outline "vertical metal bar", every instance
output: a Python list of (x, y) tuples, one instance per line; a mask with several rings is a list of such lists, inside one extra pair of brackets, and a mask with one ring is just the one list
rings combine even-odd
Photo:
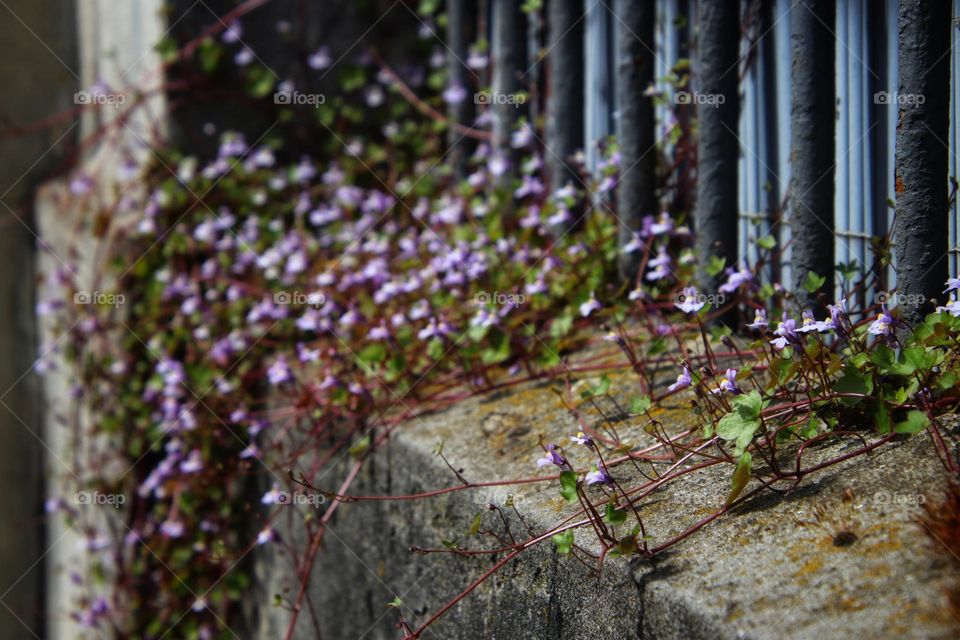
[[(941, 291), (947, 275), (948, 205), (948, 149), (943, 145), (949, 134), (950, 61), (948, 57), (950, 38), (950, 5), (940, 0), (914, 0), (900, 3), (898, 27), (899, 33), (899, 84), (896, 159), (896, 215), (894, 231), (899, 293), (929, 299), (942, 299)], [(909, 323), (919, 323), (931, 307), (928, 303), (901, 305), (901, 317)]]
[[(621, 157), (621, 178), (617, 188), (617, 207), (620, 220), (619, 237), (622, 246), (632, 241), (635, 232), (641, 230), (643, 216), (655, 214), (657, 209), (656, 146), (653, 99), (645, 92), (654, 79), (654, 0), (616, 0), (614, 11), (618, 17), (617, 88), (618, 110), (617, 133)], [(619, 267), (621, 277), (628, 282), (637, 277), (639, 253), (626, 253), (621, 256)]]
[(737, 194), (729, 187), (737, 183), (739, 147), (737, 137), (739, 114), (738, 60), (740, 24), (739, 4), (725, 0), (702, 0), (699, 4), (699, 35), (696, 70), (697, 83), (698, 155), (697, 201), (695, 215), (699, 262), (698, 281), (703, 289), (711, 291), (717, 288), (719, 279), (706, 271), (711, 257), (725, 258), (727, 264), (733, 264), (737, 257)]
[(849, 76), (851, 71), (850, 56), (846, 43), (849, 20), (850, 6), (847, 2), (839, 2), (836, 11), (836, 30), (838, 36), (832, 45), (836, 52), (836, 85), (838, 109), (838, 117), (836, 129), (836, 144), (834, 152), (836, 165), (835, 208), (836, 230), (842, 232), (834, 238), (836, 259), (843, 262), (849, 262), (848, 250), (850, 239), (844, 232), (850, 230), (850, 214), (851, 168), (846, 155), (854, 138), (851, 132), (851, 115), (849, 87)]
[[(807, 0), (795, 5), (791, 13), (793, 74), (792, 113), (792, 136), (793, 170), (791, 189), (790, 208), (793, 227), (793, 291), (802, 307), (823, 306), (818, 294), (832, 297), (834, 262), (834, 186), (836, 86), (835, 41), (834, 35), (836, 8), (832, 0)], [(824, 284), (815, 292), (808, 292), (803, 286), (809, 271), (824, 278)]]
[(779, 271), (776, 275), (781, 282), (792, 282), (792, 268), (790, 263), (791, 247), (791, 230), (789, 224), (784, 224), (784, 198), (788, 192), (791, 170), (790, 159), (791, 121), (791, 41), (790, 0), (776, 0), (774, 8), (774, 40), (776, 52), (774, 59), (776, 86), (775, 92), (776, 152), (776, 163), (772, 166), (776, 174), (772, 182), (774, 203), (780, 215), (778, 229), (780, 252)]
[(610, 11), (606, 4), (592, 0), (583, 0), (588, 7), (586, 17), (585, 56), (586, 71), (585, 105), (586, 155), (588, 169), (595, 171), (600, 158), (598, 142), (611, 135), (610, 116), (613, 110), (612, 89), (613, 82), (609, 51), (611, 40), (609, 17)]
[(518, 107), (502, 97), (517, 94), (524, 88), (519, 77), (526, 71), (527, 59), (527, 43), (526, 18), (522, 11), (521, 4), (510, 0), (490, 0), (492, 7), (492, 58), (493, 66), (492, 89), (494, 95), (493, 106), (493, 149), (494, 153), (512, 161), (511, 169), (502, 175), (501, 184), (509, 183), (516, 169), (516, 159), (511, 152), (510, 139), (513, 130), (522, 112)]
[(558, 189), (569, 183), (579, 188), (583, 182), (575, 168), (574, 155), (583, 148), (584, 136), (584, 25), (583, 0), (551, 0), (547, 3), (548, 17), (548, 30), (549, 94), (547, 102), (547, 134), (545, 154), (552, 188)]
[[(448, 82), (462, 90), (464, 98), (457, 102), (451, 102), (448, 107), (448, 116), (451, 122), (469, 126), (473, 125), (476, 115), (476, 106), (473, 89), (476, 85), (475, 76), (466, 64), (469, 54), (469, 48), (476, 39), (478, 23), (478, 0), (447, 0), (448, 34), (448, 52), (447, 56)], [(466, 177), (469, 157), (475, 145), (472, 140), (451, 127), (448, 132), (449, 161), (458, 180)]]

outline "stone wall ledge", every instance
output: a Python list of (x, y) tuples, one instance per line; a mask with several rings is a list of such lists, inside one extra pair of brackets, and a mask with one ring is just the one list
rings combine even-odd
[[(424, 634), (423, 638), (492, 639), (584, 639), (642, 638), (646, 640), (737, 638), (953, 638), (957, 631), (948, 617), (945, 590), (950, 582), (945, 549), (936, 549), (916, 521), (922, 499), (940, 494), (948, 477), (927, 435), (921, 434), (814, 474), (786, 495), (760, 494), (652, 560), (609, 558), (599, 578), (572, 558), (559, 556), (550, 541), (523, 553), (460, 602)], [(557, 524), (568, 511), (555, 481), (504, 488), (475, 488), (417, 501), (342, 503), (330, 526), (308, 593), (325, 638), (397, 639), (396, 614), (384, 605), (399, 595), (407, 621), (415, 628), (493, 564), (494, 558), (412, 554), (408, 547), (440, 547), (443, 540), (459, 540), (464, 546), (477, 547), (479, 541), (466, 535), (476, 513), (484, 511), (484, 526), (496, 527), (495, 515), (483, 509), (487, 502), (503, 503), (509, 492), (527, 523), (539, 533)], [(563, 443), (574, 430), (573, 421), (547, 384), (530, 384), (468, 400), (400, 426), (386, 447), (368, 461), (351, 493), (400, 495), (456, 485), (458, 481), (434, 451), (442, 440), (444, 455), (471, 483), (537, 475), (538, 439)], [(721, 506), (729, 486), (729, 468), (701, 471), (650, 496), (640, 509), (649, 533), (659, 541), (668, 539)], [(282, 553), (260, 562), (266, 598), (291, 587), (291, 560)], [(282, 637), (289, 614), (273, 608), (262, 619), (261, 638)], [(807, 464), (860, 444), (854, 438), (810, 451)], [(693, 418), (679, 402), (656, 417), (672, 428)], [(305, 548), (301, 524), (288, 520), (279, 530), (297, 548)], [(623, 439), (648, 439), (638, 425), (617, 426)], [(343, 476), (344, 466), (317, 480), (317, 486), (332, 488)], [(306, 611), (298, 623), (298, 638), (316, 638)], [(565, 447), (576, 465), (584, 466), (591, 461), (575, 448)], [(955, 447), (958, 422), (951, 417), (943, 428)], [(576, 542), (590, 548), (592, 532), (577, 531)], [(853, 544), (835, 544), (839, 532), (853, 532)], [(507, 515), (518, 539), (522, 528), (515, 516)]]

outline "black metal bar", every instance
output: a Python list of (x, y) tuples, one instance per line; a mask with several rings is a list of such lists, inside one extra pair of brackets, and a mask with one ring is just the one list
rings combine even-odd
[(911, 323), (920, 322), (932, 306), (929, 302), (918, 304), (912, 303), (942, 297), (943, 284), (948, 275), (948, 154), (950, 66), (950, 3), (939, 0), (901, 0), (899, 8), (899, 89), (897, 97), (899, 114), (896, 144), (896, 213), (894, 231), (898, 294), (905, 296), (908, 304), (901, 305), (901, 317)]

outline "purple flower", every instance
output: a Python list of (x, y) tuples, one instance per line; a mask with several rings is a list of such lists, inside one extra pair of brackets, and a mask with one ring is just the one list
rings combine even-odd
[(736, 395), (742, 392), (736, 383), (737, 369), (730, 368), (726, 370), (725, 378), (720, 381), (718, 389), (713, 392), (718, 394), (729, 393)]
[(946, 288), (943, 293), (947, 293), (954, 290), (960, 290), (960, 278), (949, 278), (946, 282)]
[(243, 32), (242, 24), (237, 20), (233, 20), (224, 32), (222, 36), (222, 41), (226, 43), (235, 43), (241, 39)]
[(594, 294), (592, 292), (589, 300), (581, 304), (579, 308), (582, 317), (588, 317), (595, 311), (603, 307), (597, 300)]
[(895, 319), (887, 312), (886, 305), (884, 304), (880, 313), (872, 324), (868, 328), (868, 333), (879, 336), (888, 337), (892, 335), (893, 331), (892, 327)]
[(650, 224), (649, 231), (651, 235), (657, 235), (670, 233), (674, 227), (674, 222), (669, 213), (664, 211), (660, 215), (657, 222)]
[(180, 469), (182, 473), (187, 474), (199, 472), (203, 467), (203, 460), (202, 455), (199, 449), (193, 449), (187, 458), (180, 463)]
[(811, 311), (802, 311), (802, 319), (801, 326), (796, 328), (796, 332), (801, 333), (806, 333), (812, 331), (819, 331), (819, 324), (815, 319)]
[(669, 392), (673, 392), (690, 386), (692, 382), (691, 372), (687, 365), (683, 365), (681, 374), (678, 375), (675, 383), (671, 384), (668, 388)]
[(311, 69), (320, 70), (328, 68), (332, 64), (332, 60), (328, 47), (321, 47), (320, 49), (308, 57), (307, 62)]
[(467, 96), (467, 92), (461, 83), (453, 83), (445, 89), (442, 95), (445, 102), (449, 104), (457, 104), (463, 101)]
[(570, 437), (570, 440), (578, 444), (589, 447), (593, 445), (593, 440), (582, 431), (580, 431), (574, 436)]
[(564, 469), (569, 466), (566, 459), (558, 450), (555, 444), (547, 444), (546, 455), (536, 461), (537, 466), (541, 468), (548, 465), (552, 464)]
[(685, 287), (677, 298), (680, 301), (674, 303), (677, 308), (687, 313), (696, 313), (705, 306), (706, 302), (700, 296), (696, 287)]
[(846, 303), (846, 299), (844, 298), (838, 301), (836, 305), (828, 305), (828, 309), (831, 317), (829, 322), (830, 328), (837, 329), (841, 329), (844, 325), (845, 321), (847, 318)]
[(648, 265), (653, 269), (646, 274), (646, 279), (652, 281), (662, 280), (668, 277), (672, 274), (671, 267), (672, 261), (665, 246), (661, 245), (657, 251), (657, 256), (649, 261)]
[(766, 309), (761, 308), (756, 310), (755, 315), (754, 321), (751, 323), (746, 325), (747, 328), (756, 329), (764, 329), (768, 326)]
[(796, 322), (792, 318), (788, 318), (786, 312), (784, 312), (782, 321), (774, 333), (779, 337), (769, 342), (778, 349), (782, 350), (791, 342), (795, 342), (799, 339), (796, 330)]
[(944, 306), (938, 306), (936, 309), (937, 312), (947, 312), (956, 317), (960, 317), (960, 301), (956, 300), (951, 300)]
[(253, 51), (247, 47), (243, 47), (234, 57), (234, 61), (237, 66), (245, 66), (251, 63), (255, 57)]
[(171, 538), (177, 538), (183, 535), (185, 527), (182, 521), (177, 520), (167, 519), (161, 524), (160, 529), (164, 536)]
[(277, 386), (293, 379), (292, 373), (288, 366), (284, 357), (281, 356), (268, 368), (267, 373), (268, 379), (271, 385)]
[(258, 533), (257, 540), (257, 545), (263, 545), (270, 541), (275, 539), (275, 534), (273, 530), (270, 526), (267, 526)]
[(739, 271), (729, 267), (726, 271), (728, 277), (726, 282), (718, 288), (720, 292), (729, 293), (737, 291), (741, 286), (749, 284), (753, 281), (753, 273), (744, 266)]
[(604, 484), (608, 484), (613, 482), (607, 471), (602, 461), (598, 459), (596, 470), (589, 472), (585, 477), (585, 481), (587, 485)]

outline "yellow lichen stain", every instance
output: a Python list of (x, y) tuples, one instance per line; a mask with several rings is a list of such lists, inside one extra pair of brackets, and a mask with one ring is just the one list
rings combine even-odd
[(865, 568), (862, 575), (869, 578), (882, 579), (890, 576), (892, 572), (890, 565), (884, 562), (882, 562), (875, 565)]
[(812, 557), (793, 575), (801, 585), (807, 584), (810, 576), (818, 573), (823, 566), (823, 560), (818, 557)]

